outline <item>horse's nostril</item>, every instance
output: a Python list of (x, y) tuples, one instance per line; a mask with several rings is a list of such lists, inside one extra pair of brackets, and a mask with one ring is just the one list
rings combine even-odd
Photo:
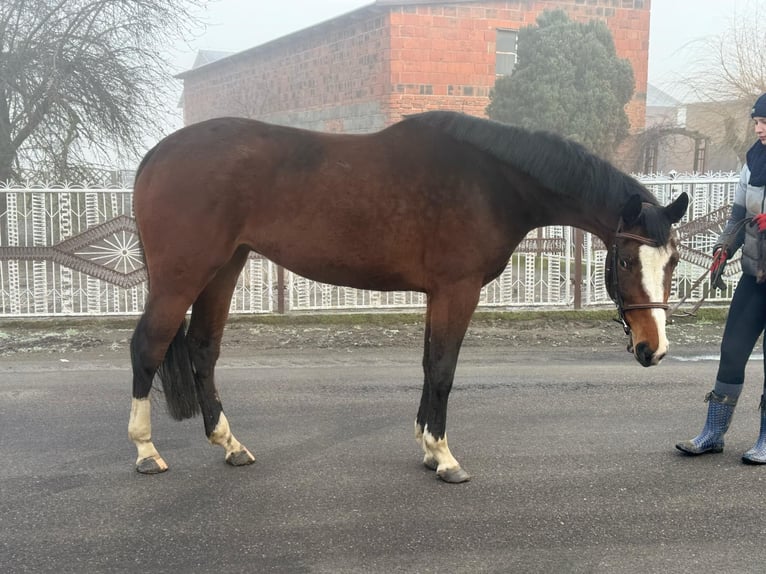
[(654, 352), (647, 343), (641, 342), (635, 346), (635, 355), (638, 361), (644, 366), (649, 366), (653, 364)]

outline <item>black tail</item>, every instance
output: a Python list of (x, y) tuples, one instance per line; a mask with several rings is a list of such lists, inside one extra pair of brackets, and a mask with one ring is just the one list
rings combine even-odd
[(200, 411), (197, 395), (193, 368), (186, 341), (186, 321), (184, 321), (174, 337), (158, 370), (158, 375), (161, 381), (170, 416), (177, 420), (182, 420), (196, 416)]

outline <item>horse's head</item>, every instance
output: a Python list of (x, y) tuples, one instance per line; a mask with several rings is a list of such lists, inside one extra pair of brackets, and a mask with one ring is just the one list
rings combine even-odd
[(682, 218), (688, 206), (688, 196), (684, 192), (674, 202), (664, 207), (642, 202), (640, 196), (634, 195), (624, 206), (619, 227), (607, 258), (605, 279), (608, 293), (617, 306), (625, 331), (630, 337), (628, 349), (643, 366), (657, 365), (667, 352), (668, 342), (665, 331), (667, 303), (670, 294), (672, 275), (678, 263), (677, 241), (672, 231), (672, 225)]

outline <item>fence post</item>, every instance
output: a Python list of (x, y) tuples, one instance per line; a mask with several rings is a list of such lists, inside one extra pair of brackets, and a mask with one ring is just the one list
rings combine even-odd
[(281, 266), (277, 265), (277, 314), (285, 314), (285, 301), (286, 297), (285, 280), (285, 269)]
[(582, 289), (583, 273), (582, 269), (583, 261), (584, 234), (582, 230), (578, 228), (574, 228), (574, 244), (575, 252), (574, 257), (575, 261), (574, 276), (574, 306), (575, 310), (580, 310), (582, 307)]

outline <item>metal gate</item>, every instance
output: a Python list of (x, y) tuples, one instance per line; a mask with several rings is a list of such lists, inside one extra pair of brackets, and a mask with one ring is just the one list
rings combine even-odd
[[(132, 213), (132, 190), (127, 188), (27, 185), (0, 187), (0, 317), (138, 314), (142, 311), (146, 296), (146, 276)], [(606, 248), (597, 237), (568, 227), (556, 226), (535, 230), (526, 237), (511, 258), (504, 272), (483, 288), (479, 305), (484, 308), (597, 306), (610, 303), (602, 282)], [(403, 309), (425, 306), (425, 297), (422, 293), (366, 291), (318, 283), (283, 270), (256, 254), (251, 254), (238, 282), (231, 305), (231, 313), (272, 313), (278, 310), (301, 311)], [(688, 213), (678, 226), (681, 261), (674, 277), (673, 300), (688, 295), (692, 299), (702, 297), (704, 286), (695, 282), (709, 265), (711, 248), (726, 217), (739, 178), (735, 173), (669, 178), (660, 176), (640, 178), (664, 205), (686, 190), (691, 199)], [(736, 260), (727, 268), (729, 289), (711, 300), (727, 301), (740, 268)]]

